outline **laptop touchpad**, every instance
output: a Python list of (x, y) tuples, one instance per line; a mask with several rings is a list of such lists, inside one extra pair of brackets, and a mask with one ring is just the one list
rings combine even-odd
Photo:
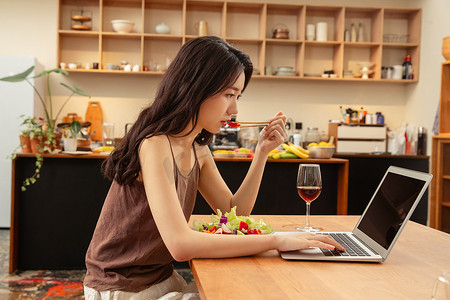
[(310, 248), (300, 250), (290, 251), (283, 252), (283, 253), (290, 254), (300, 255), (317, 256), (323, 256), (323, 254), (320, 248), (312, 247)]

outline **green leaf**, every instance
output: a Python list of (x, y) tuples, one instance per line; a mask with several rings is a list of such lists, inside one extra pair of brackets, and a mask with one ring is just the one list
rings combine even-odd
[(34, 70), (34, 66), (33, 66), (21, 73), (11, 76), (0, 78), (0, 81), (15, 82), (20, 82), (25, 80), (30, 73)]
[(86, 92), (82, 90), (76, 86), (71, 87), (64, 83), (60, 83), (60, 84), (68, 89), (74, 93), (82, 96), (88, 97), (90, 98), (91, 96)]
[(23, 185), (21, 188), (22, 193), (23, 192), (27, 190), (26, 189)]
[(26, 186), (30, 185), (30, 180), (27, 178), (24, 183), (25, 183)]
[(34, 178), (30, 178), (31, 185), (32, 183), (33, 185), (36, 181), (36, 179)]
[(71, 128), (72, 132), (76, 135), (81, 129), (81, 125), (79, 121), (73, 121), (71, 124)]
[(34, 78), (43, 77), (41, 76), (47, 75), (51, 73), (57, 73), (62, 74), (66, 76), (69, 76), (69, 74), (68, 72), (64, 70), (59, 68), (54, 68), (56, 69), (46, 70), (33, 77)]

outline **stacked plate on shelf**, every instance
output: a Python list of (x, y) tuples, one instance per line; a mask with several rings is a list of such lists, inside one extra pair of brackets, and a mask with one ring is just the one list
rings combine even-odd
[(275, 71), (275, 75), (280, 76), (294, 76), (298, 74), (295, 72), (293, 67), (284, 66), (280, 66), (279, 68), (278, 66), (276, 73)]

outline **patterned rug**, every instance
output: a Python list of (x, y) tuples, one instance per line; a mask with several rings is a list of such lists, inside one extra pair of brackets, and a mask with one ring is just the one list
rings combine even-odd
[[(83, 282), (86, 270), (75, 270), (59, 271), (42, 270), (17, 272), (14, 274), (8, 274), (9, 264), (9, 230), (0, 229), (0, 300), (7, 300), (24, 299), (28, 300), (43, 299), (84, 299)], [(177, 267), (177, 272), (189, 283), (193, 281), (193, 277), (190, 269), (186, 268), (186, 264), (181, 264), (181, 268)]]

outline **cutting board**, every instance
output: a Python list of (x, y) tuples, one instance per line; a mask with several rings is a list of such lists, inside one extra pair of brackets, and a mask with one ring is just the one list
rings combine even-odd
[(93, 141), (102, 141), (103, 139), (103, 134), (102, 130), (103, 118), (102, 110), (100, 102), (96, 101), (91, 101), (88, 103), (88, 107), (86, 112), (85, 121), (90, 122), (91, 122), (91, 126), (87, 128), (87, 130), (88, 134), (92, 134), (91, 139)]
[(82, 123), (82, 117), (77, 115), (77, 113), (68, 113), (67, 116), (63, 117), (63, 122), (66, 123), (72, 123), (73, 121), (77, 121), (81, 123)]

